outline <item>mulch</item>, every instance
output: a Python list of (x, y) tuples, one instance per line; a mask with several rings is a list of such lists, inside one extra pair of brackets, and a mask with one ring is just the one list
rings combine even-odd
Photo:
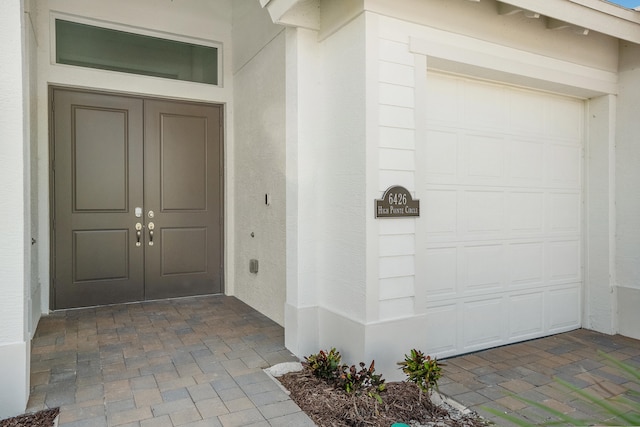
[(27, 414), (3, 420), (0, 421), (0, 427), (53, 427), (55, 419), (59, 413), (59, 408), (43, 410), (32, 414)]
[(320, 427), (388, 427), (394, 423), (408, 423), (413, 420), (414, 424), (459, 427), (478, 427), (487, 425), (482, 419), (474, 414), (465, 415), (433, 404), (427, 394), (421, 393), (419, 388), (413, 383), (405, 382), (395, 382), (387, 383), (385, 391), (381, 393), (382, 403), (364, 393), (358, 395), (348, 394), (322, 379), (315, 377), (308, 369), (286, 374), (277, 378), (290, 393), (290, 396), (305, 413)]

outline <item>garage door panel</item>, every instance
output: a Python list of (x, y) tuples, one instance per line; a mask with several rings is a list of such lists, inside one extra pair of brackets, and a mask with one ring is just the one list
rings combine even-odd
[(544, 206), (545, 194), (542, 192), (510, 192), (507, 194), (509, 210), (508, 214), (509, 218), (508, 222), (510, 234), (515, 237), (520, 235), (541, 234), (544, 230)]
[(508, 105), (509, 107), (509, 129), (515, 133), (538, 134), (543, 134), (545, 129), (544, 121), (545, 119), (545, 104), (546, 100), (545, 95), (525, 90), (512, 89), (509, 93)]
[(509, 274), (508, 278), (509, 288), (515, 288), (525, 286), (529, 287), (534, 286), (539, 287), (544, 285), (544, 242), (525, 242), (523, 243), (515, 243), (508, 245), (507, 262), (508, 270)]
[(579, 233), (581, 225), (581, 194), (575, 193), (549, 193), (547, 199), (548, 212), (547, 212), (549, 231), (553, 233)]
[(501, 291), (504, 286), (504, 273), (502, 267), (505, 263), (504, 248), (502, 244), (492, 244), (490, 245), (464, 247), (465, 277), (464, 295), (483, 293), (484, 294)]
[(508, 141), (508, 154), (507, 167), (509, 182), (512, 185), (532, 187), (542, 187), (544, 184), (544, 165), (543, 161), (544, 155), (544, 144), (540, 142), (517, 139), (512, 139)]
[(454, 190), (434, 189), (426, 192), (423, 210), (426, 223), (426, 233), (432, 235), (447, 236), (451, 237), (456, 235), (458, 226), (458, 192)]
[(459, 260), (458, 262), (459, 252), (457, 247), (441, 247), (437, 248), (430, 248), (425, 251), (426, 255), (424, 260), (426, 279), (425, 283), (427, 288), (426, 291), (430, 298), (443, 297), (455, 298), (457, 294), (458, 288)]
[(574, 99), (550, 96), (546, 99), (544, 108), (545, 114), (544, 127), (546, 135), (553, 138), (560, 138), (574, 141), (575, 145), (579, 145), (582, 137), (583, 121), (583, 106), (581, 101)]
[(417, 273), (415, 286), (422, 288), (427, 316), (431, 324), (441, 321), (437, 316), (448, 316), (447, 328), (457, 332), (456, 340), (436, 332), (437, 344), (432, 343), (429, 331), (429, 352), (452, 355), (547, 335), (579, 327), (582, 279), (582, 236), (583, 102), (572, 98), (461, 77), (428, 73), (428, 115), (423, 150), (417, 150), (416, 167), (424, 169), (424, 173), (416, 173), (416, 188), (424, 205), (415, 230), (421, 237), (415, 241)]
[(554, 333), (561, 332), (579, 327), (581, 323), (580, 312), (580, 285), (576, 284), (572, 286), (549, 291), (546, 296), (545, 307), (547, 307), (546, 317), (549, 322), (548, 328), (549, 332)]
[(464, 196), (465, 204), (463, 213), (466, 226), (465, 230), (467, 234), (476, 236), (480, 234), (491, 234), (502, 233), (504, 228), (504, 214), (505, 196), (503, 191), (465, 191)]
[(505, 316), (503, 312), (504, 304), (503, 297), (500, 296), (495, 298), (466, 302), (463, 308), (463, 347), (464, 351), (472, 351), (479, 348), (485, 348), (498, 345), (504, 341), (504, 323)]
[(504, 120), (507, 110), (506, 105), (505, 92), (501, 87), (491, 84), (465, 81), (463, 88), (464, 121), (474, 128), (481, 129), (503, 129), (505, 124)]
[(576, 282), (581, 280), (581, 263), (580, 242), (577, 240), (570, 240), (566, 241), (552, 241), (547, 246), (547, 264), (549, 267), (549, 276), (548, 278), (551, 283), (559, 283)]
[(546, 173), (546, 186), (554, 188), (565, 188), (576, 189), (581, 187), (581, 148), (579, 147), (556, 144), (548, 144), (545, 157)]
[(427, 117), (430, 121), (454, 124), (460, 120), (460, 113), (461, 109), (459, 103), (459, 82), (458, 80), (435, 74), (430, 74), (427, 78)]
[(464, 178), (464, 183), (475, 185), (504, 185), (504, 141), (502, 137), (483, 135), (468, 134), (464, 136), (464, 146), (466, 162), (466, 175)]
[(540, 335), (544, 330), (543, 308), (544, 294), (541, 290), (541, 292), (511, 295), (508, 302), (509, 316), (508, 320), (509, 330), (509, 341), (526, 339)]
[(426, 326), (429, 333), (427, 341), (429, 343), (430, 353), (438, 357), (446, 357), (457, 353), (459, 347), (458, 340), (459, 331), (457, 318), (461, 310), (458, 308), (458, 304), (447, 304), (443, 305), (438, 305), (427, 308), (426, 312), (425, 321)]
[(426, 162), (425, 166), (429, 181), (447, 184), (453, 184), (458, 182), (458, 131), (444, 131), (434, 130), (427, 133), (426, 140)]

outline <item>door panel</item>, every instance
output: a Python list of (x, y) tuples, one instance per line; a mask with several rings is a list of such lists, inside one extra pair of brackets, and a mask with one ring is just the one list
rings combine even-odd
[(109, 230), (73, 231), (73, 263), (74, 267), (73, 278), (74, 283), (102, 280), (120, 280), (128, 278), (129, 264), (129, 230)]
[[(53, 135), (54, 139), (53, 158), (54, 205), (53, 224), (54, 308), (65, 308), (222, 292), (222, 168), (221, 107), (59, 90), (54, 90)], [(143, 217), (135, 217), (135, 207), (142, 207)], [(140, 237), (137, 236), (136, 223), (140, 223)]]
[(160, 128), (161, 130), (159, 147), (155, 144), (148, 149), (159, 149), (161, 168), (160, 172), (161, 200), (161, 209), (166, 212), (171, 211), (206, 211), (207, 185), (207, 119), (203, 117), (196, 117), (174, 116), (163, 114), (161, 118)]
[(141, 141), (128, 141), (126, 132), (127, 124), (127, 112), (91, 109), (81, 106), (72, 106), (72, 113), (75, 137), (72, 141), (72, 157), (74, 201), (74, 211), (97, 211), (126, 212), (128, 187), (127, 183), (128, 173), (128, 142), (139, 145)]
[(143, 101), (138, 99), (69, 91), (55, 90), (53, 94), (54, 100), (54, 204), (54, 298), (55, 309), (141, 300), (143, 296), (143, 249), (135, 246), (135, 232), (131, 232), (136, 221), (133, 212), (135, 206), (141, 206), (143, 195), (143, 143), (142, 122)]
[[(146, 101), (145, 106), (145, 207), (147, 214), (146, 221), (154, 223), (153, 245), (146, 245), (146, 298), (160, 298), (222, 292), (221, 206), (221, 107), (161, 101)], [(149, 218), (148, 211), (153, 211), (153, 218)]]

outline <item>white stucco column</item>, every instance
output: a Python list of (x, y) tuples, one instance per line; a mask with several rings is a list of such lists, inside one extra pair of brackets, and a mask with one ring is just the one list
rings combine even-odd
[(318, 159), (318, 115), (317, 106), (319, 77), (318, 72), (317, 34), (311, 30), (290, 27), (286, 31), (286, 176), (287, 223), (286, 228), (287, 242), (286, 256), (287, 274), (285, 314), (285, 346), (300, 357), (317, 352), (319, 343), (318, 312), (318, 293), (316, 260), (318, 255), (315, 246), (319, 232), (315, 218), (317, 210), (316, 170), (313, 166), (313, 161)]
[(26, 407), (29, 391), (29, 344), (27, 337), (25, 298), (28, 271), (26, 239), (25, 202), (25, 178), (28, 150), (25, 135), (24, 89), (23, 76), (23, 2), (18, 0), (0, 1), (0, 69), (0, 188), (0, 288), (2, 292), (0, 300), (0, 377), (2, 381), (0, 388), (0, 419), (22, 413)]
[(615, 143), (616, 99), (615, 95), (607, 95), (590, 99), (588, 105), (587, 137), (585, 159), (585, 283), (584, 327), (601, 332), (611, 334), (616, 333), (616, 296), (614, 258), (615, 260)]
[(640, 236), (640, 197), (638, 197), (638, 185), (640, 181), (640, 169), (638, 165), (640, 161), (640, 115), (638, 111), (638, 100), (640, 96), (640, 45), (628, 42), (621, 42), (619, 78), (619, 91), (617, 107), (616, 148), (616, 260), (615, 264), (618, 300), (618, 333), (640, 340), (640, 247), (638, 243)]

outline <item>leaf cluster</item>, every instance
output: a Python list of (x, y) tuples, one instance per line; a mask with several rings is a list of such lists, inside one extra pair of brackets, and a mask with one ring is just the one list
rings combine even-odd
[(312, 372), (314, 376), (324, 379), (335, 386), (343, 390), (348, 394), (359, 394), (362, 392), (366, 392), (368, 396), (382, 402), (380, 395), (385, 389), (385, 381), (380, 374), (375, 374), (375, 361), (372, 361), (367, 369), (364, 362), (359, 362), (359, 369), (354, 365), (341, 364), (341, 355), (334, 347), (328, 351), (320, 350), (319, 353), (307, 356), (302, 364), (304, 368)]
[(408, 376), (407, 380), (416, 383), (422, 391), (427, 392), (432, 388), (437, 388), (438, 381), (441, 377), (442, 373), (441, 363), (420, 351), (412, 348), (409, 355), (405, 355), (405, 360), (398, 363), (403, 372)]
[(359, 363), (360, 370), (354, 365), (350, 366), (344, 365), (340, 366), (341, 371), (336, 380), (337, 385), (348, 393), (353, 393), (358, 394), (363, 391), (366, 391), (368, 396), (376, 399), (379, 403), (383, 403), (380, 395), (386, 388), (385, 381), (380, 374), (375, 374), (375, 361), (372, 361), (368, 369), (363, 361)]
[(338, 377), (341, 366), (341, 354), (334, 348), (332, 348), (328, 352), (320, 349), (319, 353), (307, 356), (302, 364), (306, 369), (311, 371), (316, 377), (322, 378), (328, 380), (332, 380)]

